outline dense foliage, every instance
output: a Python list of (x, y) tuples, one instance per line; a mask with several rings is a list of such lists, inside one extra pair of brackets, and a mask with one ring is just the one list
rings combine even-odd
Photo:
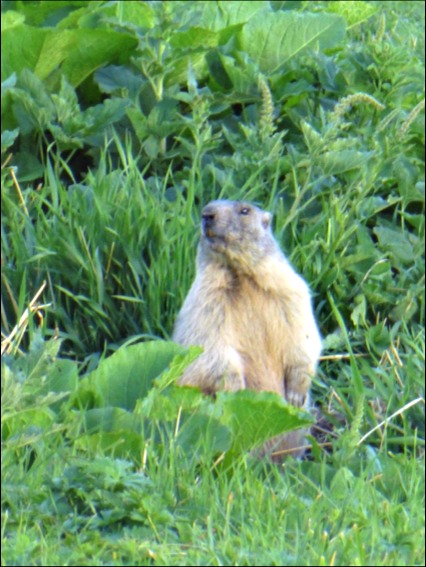
[[(420, 564), (423, 556), (422, 529), (424, 418), (424, 20), (423, 2), (301, 2), (297, 1), (205, 2), (3, 1), (2, 12), (2, 392), (4, 564), (274, 564)], [(312, 438), (312, 461), (285, 464), (285, 474), (245, 454), (268, 437), (307, 423), (308, 417), (289, 408), (273, 396), (243, 392), (210, 400), (194, 390), (175, 387), (175, 380), (196, 351), (186, 353), (168, 341), (175, 317), (193, 278), (199, 214), (204, 203), (219, 197), (250, 200), (274, 213), (274, 233), (292, 262), (310, 284), (324, 343), (324, 357), (312, 391), (319, 422), (329, 436)]]

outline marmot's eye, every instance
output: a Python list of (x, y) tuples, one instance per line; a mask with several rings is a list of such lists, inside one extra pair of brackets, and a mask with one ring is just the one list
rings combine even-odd
[(250, 211), (251, 210), (247, 207), (240, 209), (240, 214), (243, 215), (248, 215)]

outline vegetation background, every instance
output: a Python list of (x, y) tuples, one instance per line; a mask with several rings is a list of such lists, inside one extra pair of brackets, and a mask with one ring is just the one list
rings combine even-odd
[[(424, 565), (424, 2), (303, 2), (297, 1), (207, 2), (3, 1), (2, 6), (2, 565)], [(254, 459), (249, 450), (274, 434), (305, 424), (310, 418), (288, 408), (273, 396), (244, 392), (208, 400), (195, 390), (175, 387), (175, 380), (197, 351), (185, 352), (168, 341), (176, 315), (194, 275), (198, 217), (203, 204), (216, 197), (251, 200), (274, 213), (276, 237), (298, 271), (310, 282), (325, 351), (312, 391), (318, 422), (309, 459), (276, 465)]]

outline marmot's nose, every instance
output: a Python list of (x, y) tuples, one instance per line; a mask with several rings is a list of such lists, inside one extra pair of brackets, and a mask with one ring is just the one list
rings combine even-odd
[(215, 218), (215, 214), (211, 212), (206, 212), (202, 213), (202, 221), (203, 225), (205, 228), (209, 228), (213, 226)]

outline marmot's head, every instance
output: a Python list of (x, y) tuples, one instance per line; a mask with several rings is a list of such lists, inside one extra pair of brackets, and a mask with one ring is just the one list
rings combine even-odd
[(210, 202), (202, 211), (200, 249), (203, 255), (208, 257), (203, 259), (215, 258), (224, 260), (229, 265), (241, 266), (246, 265), (252, 267), (267, 254), (277, 247), (271, 231), (271, 223), (272, 215), (249, 203), (240, 201), (218, 200)]

